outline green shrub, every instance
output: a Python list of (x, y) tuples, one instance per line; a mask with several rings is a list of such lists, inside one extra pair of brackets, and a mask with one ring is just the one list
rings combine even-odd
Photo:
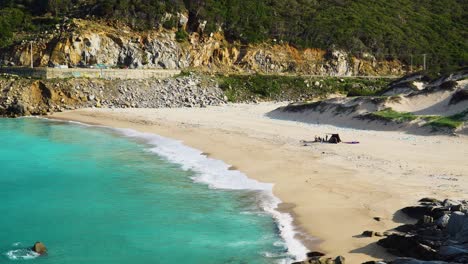
[(188, 40), (189, 36), (189, 34), (183, 29), (179, 29), (175, 34), (176, 41), (180, 42), (184, 42)]
[(426, 124), (434, 128), (444, 128), (455, 129), (459, 127), (464, 124), (464, 123), (467, 119), (468, 113), (468, 109), (458, 114), (457, 114), (445, 117), (441, 117), (435, 118), (431, 121)]

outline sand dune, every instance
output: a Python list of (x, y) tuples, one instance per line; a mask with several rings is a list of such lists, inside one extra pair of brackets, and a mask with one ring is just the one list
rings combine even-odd
[[(286, 120), (293, 120), (313, 124), (328, 124), (343, 127), (347, 127), (359, 129), (367, 129), (387, 131), (403, 131), (414, 134), (423, 134), (427, 135), (435, 133), (457, 133), (466, 134), (468, 126), (465, 124), (455, 129), (449, 128), (442, 128), (435, 130), (434, 127), (427, 125), (434, 119), (425, 118), (429, 116), (436, 116), (445, 117), (462, 113), (465, 117), (464, 121), (468, 120), (468, 80), (462, 80), (449, 85), (443, 84), (439, 86), (428, 86), (421, 90), (413, 91), (407, 94), (389, 96), (367, 97), (348, 97), (334, 98), (312, 103), (298, 103), (278, 108), (268, 114), (269, 117)], [(404, 113), (408, 112), (414, 115), (413, 119), (403, 121), (384, 118), (373, 114), (386, 109), (390, 109), (397, 112)]]

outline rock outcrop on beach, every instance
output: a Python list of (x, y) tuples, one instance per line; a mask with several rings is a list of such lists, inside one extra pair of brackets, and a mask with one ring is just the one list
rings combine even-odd
[(329, 257), (327, 256), (323, 253), (315, 251), (307, 253), (307, 259), (303, 261), (294, 262), (293, 264), (344, 264), (346, 263), (345, 258), (341, 256), (335, 257)]
[(225, 103), (227, 99), (214, 80), (207, 78), (203, 79), (198, 76), (191, 75), (161, 80), (157, 79), (135, 80), (74, 79), (62, 80), (35, 80), (16, 78), (12, 77), (0, 80), (0, 115), (12, 117), (28, 115), (44, 115), (48, 113), (87, 107), (128, 108), (190, 107), (202, 107), (210, 105), (217, 105)]
[[(362, 263), (364, 264), (461, 264), (468, 263), (468, 200), (452, 200), (450, 199), (440, 200), (432, 198), (424, 198), (420, 200), (418, 205), (405, 207), (400, 211), (410, 217), (419, 220), (414, 224), (404, 224), (394, 229), (383, 232), (367, 231), (363, 231), (363, 236), (373, 237), (371, 236), (384, 237), (376, 243), (384, 248), (390, 253), (399, 257), (390, 261), (370, 261)], [(335, 258), (327, 257), (326, 254), (319, 252), (311, 252), (307, 254), (307, 259), (303, 261), (294, 262), (298, 264), (320, 264), (324, 263), (331, 264), (340, 264), (345, 263), (345, 258), (339, 256)]]
[(442, 201), (432, 198), (424, 198), (420, 200), (418, 205), (406, 207), (400, 210), (405, 214), (419, 221), (415, 224), (405, 224), (387, 232), (387, 236), (376, 243), (385, 248), (391, 253), (397, 256), (404, 257), (388, 262), (367, 262), (371, 263), (408, 264), (427, 264), (434, 263), (441, 264), (450, 263), (454, 264), (459, 263), (468, 263), (468, 201), (464, 200), (454, 200), (446, 199)]
[[(136, 31), (125, 25), (117, 25), (110, 23), (98, 23), (90, 20), (70, 19), (57, 25), (53, 31), (45, 31), (35, 36), (33, 44), (33, 64), (37, 67), (64, 65), (74, 67), (98, 64), (103, 64), (110, 67), (180, 69), (191, 67), (206, 71), (229, 72), (293, 73), (340, 76), (365, 75), (402, 75), (405, 71), (405, 66), (399, 60), (379, 60), (369, 54), (362, 58), (355, 57), (342, 50), (300, 49), (287, 44), (258, 44), (244, 45), (228, 42), (222, 33), (218, 32), (207, 36), (194, 31), (185, 41), (177, 40), (175, 31), (165, 30)], [(30, 43), (26, 41), (1, 50), (0, 60), (6, 65), (27, 66), (31, 64)]]

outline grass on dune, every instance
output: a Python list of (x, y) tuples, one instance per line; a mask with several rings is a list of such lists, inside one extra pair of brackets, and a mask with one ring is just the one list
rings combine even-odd
[(426, 124), (435, 128), (446, 128), (455, 129), (463, 125), (468, 114), (468, 109), (458, 114), (457, 114), (445, 117), (436, 117), (431, 121)]
[(417, 116), (411, 113), (405, 112), (397, 112), (390, 108), (388, 108), (383, 110), (372, 113), (374, 116), (390, 121), (405, 122), (411, 121), (417, 119)]

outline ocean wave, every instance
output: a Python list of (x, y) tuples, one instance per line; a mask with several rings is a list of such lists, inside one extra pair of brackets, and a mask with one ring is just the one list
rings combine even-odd
[(11, 250), (5, 253), (6, 256), (11, 260), (28, 260), (37, 258), (37, 257), (41, 255), (29, 249), (14, 249), (16, 250)]
[(297, 233), (293, 224), (293, 219), (291, 215), (286, 213), (282, 213), (276, 210), (281, 201), (277, 197), (273, 195), (273, 184), (267, 183), (262, 183), (248, 177), (240, 171), (233, 170), (229, 170), (230, 166), (222, 161), (210, 158), (202, 154), (203, 152), (185, 145), (179, 141), (163, 137), (155, 134), (139, 132), (131, 129), (115, 129), (125, 136), (133, 138), (143, 139), (147, 143), (154, 147), (149, 150), (171, 161), (181, 165), (183, 169), (197, 172), (193, 177), (193, 181), (206, 184), (212, 188), (234, 190), (252, 190), (259, 191), (260, 198), (259, 205), (275, 219), (282, 239), (286, 242), (288, 253), (296, 259), (300, 259), (304, 258), (308, 250), (295, 236)]
[[(252, 190), (259, 191), (260, 201), (257, 201), (263, 210), (272, 216), (277, 225), (280, 236), (285, 241), (288, 253), (294, 260), (302, 260), (308, 251), (301, 241), (295, 238), (297, 233), (293, 224), (293, 217), (289, 214), (280, 212), (276, 210), (281, 201), (273, 193), (273, 184), (267, 183), (263, 183), (248, 177), (240, 171), (230, 170), (231, 166), (220, 160), (213, 159), (208, 157), (198, 150), (185, 145), (180, 141), (160, 136), (156, 134), (139, 132), (133, 129), (113, 128), (100, 125), (91, 125), (73, 121), (68, 122), (89, 127), (95, 127), (108, 128), (118, 132), (127, 137), (144, 140), (148, 144), (153, 147), (148, 150), (180, 165), (185, 170), (190, 170), (197, 172), (192, 179), (196, 182), (207, 184), (210, 188), (233, 190)], [(286, 263), (290, 261), (283, 261)]]

